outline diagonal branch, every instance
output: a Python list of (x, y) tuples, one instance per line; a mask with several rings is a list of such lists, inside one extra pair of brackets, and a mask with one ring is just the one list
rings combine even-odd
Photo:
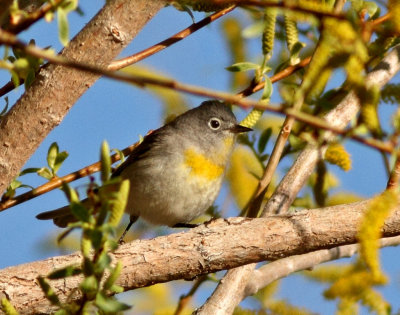
[[(191, 279), (199, 275), (236, 267), (265, 260), (271, 260), (336, 246), (355, 243), (359, 222), (368, 206), (369, 200), (350, 204), (311, 210), (304, 210), (297, 213), (256, 219), (242, 218), (219, 219), (184, 233), (178, 233), (149, 240), (138, 240), (121, 246), (112, 256), (124, 265), (118, 284), (126, 290), (179, 279)], [(81, 257), (78, 252), (70, 255), (54, 257), (44, 260), (7, 268), (0, 270), (0, 295), (7, 296), (12, 304), (23, 314), (41, 312), (48, 314), (51, 310), (36, 281), (38, 275), (45, 275), (57, 268), (80, 263)], [(80, 277), (70, 277), (51, 282), (55, 292), (65, 299), (79, 283)], [(400, 205), (392, 213), (385, 222), (382, 233), (386, 237), (400, 234)], [(217, 314), (217, 311), (207, 314)]]

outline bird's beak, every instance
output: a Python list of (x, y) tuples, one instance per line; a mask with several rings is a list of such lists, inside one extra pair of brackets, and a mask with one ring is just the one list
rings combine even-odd
[(253, 129), (237, 124), (230, 128), (230, 131), (233, 133), (240, 133), (252, 131)]

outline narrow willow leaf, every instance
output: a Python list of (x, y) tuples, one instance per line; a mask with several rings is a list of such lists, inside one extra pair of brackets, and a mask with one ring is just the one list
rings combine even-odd
[(122, 269), (122, 264), (119, 260), (116, 265), (112, 270), (109, 276), (106, 281), (105, 281), (103, 286), (104, 290), (108, 290), (109, 289), (113, 286), (115, 282), (118, 278)]
[(258, 144), (258, 151), (259, 153), (263, 153), (270, 138), (272, 134), (272, 128), (268, 128), (264, 130), (261, 135)]
[(265, 83), (262, 96), (262, 100), (266, 100), (270, 99), (271, 96), (273, 91), (273, 86), (271, 81), (269, 77), (268, 76), (264, 76), (265, 80)]
[(59, 152), (59, 148), (57, 142), (53, 142), (50, 146), (48, 151), (47, 158), (47, 162), (49, 167), (53, 170), (57, 156)]
[(108, 222), (110, 225), (116, 227), (119, 223), (125, 211), (128, 199), (130, 187), (130, 183), (129, 180), (123, 180), (120, 184), (119, 191), (114, 193), (113, 195), (113, 199), (111, 201), (111, 213)]
[(101, 179), (103, 183), (110, 179), (111, 171), (111, 167), (110, 150), (107, 141), (103, 141), (101, 148), (101, 155), (100, 159), (101, 161)]
[(67, 266), (67, 267), (60, 269), (54, 271), (47, 276), (48, 279), (59, 279), (68, 277), (78, 275), (82, 273), (82, 271), (80, 268), (73, 266)]
[(102, 294), (103, 293), (98, 293), (96, 296), (96, 304), (98, 308), (107, 313), (115, 313), (130, 309), (130, 306), (126, 304), (120, 302), (116, 300), (112, 297), (108, 297)]
[(57, 8), (57, 13), (58, 29), (58, 33), (59, 39), (61, 43), (63, 46), (67, 46), (69, 41), (69, 26), (67, 17), (67, 13), (64, 9), (64, 8), (60, 6), (60, 7)]
[(55, 160), (54, 166), (53, 169), (54, 173), (57, 173), (62, 164), (68, 156), (69, 154), (65, 151), (63, 151), (58, 154)]
[(20, 314), (18, 312), (7, 298), (3, 297), (1, 301), (1, 310), (7, 315), (16, 315)]
[(80, 288), (84, 293), (89, 294), (94, 292), (97, 291), (98, 287), (98, 283), (95, 276), (93, 275), (85, 278), (80, 285)]
[(45, 295), (48, 300), (54, 305), (60, 306), (60, 302), (56, 294), (47, 281), (42, 277), (38, 277), (37, 279), (41, 288)]
[(38, 175), (43, 177), (49, 180), (53, 178), (53, 174), (52, 173), (48, 168), (44, 167), (40, 169), (37, 172)]
[(233, 72), (239, 72), (258, 69), (261, 67), (259, 65), (254, 63), (248, 62), (239, 62), (241, 63), (236, 63), (230, 66), (225, 68), (227, 70)]

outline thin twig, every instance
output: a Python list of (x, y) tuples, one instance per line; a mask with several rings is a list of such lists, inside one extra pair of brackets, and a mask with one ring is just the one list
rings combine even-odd
[[(62, 177), (58, 177), (53, 179), (46, 183), (16, 197), (15, 198), (6, 200), (0, 203), (0, 212), (26, 201), (32, 199), (57, 188), (61, 187), (64, 183), (68, 183), (84, 177), (99, 171), (101, 166), (100, 160), (79, 170), (66, 175)], [(138, 146), (139, 142), (138, 142), (122, 150), (123, 154), (126, 156), (128, 155)], [(111, 158), (113, 164), (121, 158), (117, 152), (116, 154), (112, 155)]]
[(398, 154), (395, 163), (395, 164), (389, 178), (387, 185), (387, 189), (393, 189), (398, 188), (399, 184), (400, 176), (400, 157)]
[(37, 10), (20, 19), (17, 23), (13, 23), (6, 29), (10, 32), (14, 34), (20, 33), (21, 31), (25, 30), (40, 19), (44, 17), (46, 13), (47, 13), (54, 9), (65, 0), (54, 0), (46, 3)]
[(135, 63), (148, 57), (176, 43), (192, 34), (207, 25), (228, 13), (232, 11), (236, 6), (230, 6), (211, 15), (205, 18), (198, 22), (191, 25), (183, 30), (164, 40), (156, 44), (133, 55), (114, 61), (109, 65), (107, 69), (112, 71), (120, 69)]
[(175, 309), (174, 315), (180, 315), (186, 306), (193, 297), (193, 296), (196, 292), (202, 283), (206, 281), (208, 279), (208, 275), (206, 274), (198, 277), (190, 290), (187, 294), (180, 296), (178, 304), (176, 310)]
[[(290, 134), (293, 126), (295, 122), (295, 118), (291, 116), (287, 116), (284, 122), (278, 137), (275, 143), (273, 150), (269, 159), (263, 175), (261, 179), (259, 180), (257, 188), (249, 204), (247, 215), (249, 217), (257, 217), (263, 199), (266, 191), (272, 179), (281, 158), (285, 145)], [(293, 105), (292, 109), (296, 111), (300, 111), (304, 101), (304, 97), (298, 97)]]

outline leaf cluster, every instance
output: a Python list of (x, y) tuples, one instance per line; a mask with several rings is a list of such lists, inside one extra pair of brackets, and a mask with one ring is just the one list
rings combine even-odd
[[(82, 234), (81, 241), (82, 263), (78, 266), (69, 266), (54, 271), (45, 277), (37, 279), (48, 300), (58, 309), (56, 314), (79, 314), (89, 312), (95, 312), (99, 314), (114, 314), (129, 309), (129, 306), (116, 300), (112, 295), (122, 292), (122, 288), (115, 283), (123, 267), (120, 262), (113, 263), (109, 254), (117, 248), (118, 244), (115, 239), (115, 230), (121, 219), (124, 212), (129, 191), (129, 181), (110, 177), (111, 171), (111, 164), (108, 145), (104, 141), (101, 152), (101, 179), (102, 185), (98, 186), (92, 182), (88, 189), (88, 198), (84, 201), (80, 201), (77, 192), (66, 184), (63, 188), (70, 202), (70, 211), (77, 221), (70, 224), (67, 230), (59, 236), (59, 241), (66, 237), (72, 230), (80, 230)], [(80, 283), (76, 292), (63, 303), (57, 294), (51, 286), (51, 280), (80, 276)]]

